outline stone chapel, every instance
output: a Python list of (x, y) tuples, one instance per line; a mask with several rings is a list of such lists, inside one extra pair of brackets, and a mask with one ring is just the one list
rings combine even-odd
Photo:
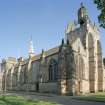
[(24, 59), (23, 57), (18, 58), (18, 59), (11, 57), (2, 60), (1, 64), (0, 83), (0, 90), (3, 91), (14, 91), (35, 92), (52, 93), (64, 95), (77, 95), (84, 94), (92, 92), (101, 92), (105, 91), (105, 69), (102, 56), (102, 50), (100, 41), (100, 37), (99, 30), (95, 24), (96, 23), (93, 24), (88, 15), (87, 10), (83, 4), (82, 3), (80, 7), (78, 10), (78, 22), (74, 21), (74, 22), (68, 24), (65, 33), (65, 39), (62, 40), (60, 45), (47, 51), (42, 50), (42, 53), (38, 55), (34, 55), (33, 43), (31, 39), (30, 42), (29, 57)]

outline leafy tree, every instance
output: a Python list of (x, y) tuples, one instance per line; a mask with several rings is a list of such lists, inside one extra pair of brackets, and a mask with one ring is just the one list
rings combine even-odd
[(105, 28), (105, 0), (94, 0), (94, 2), (97, 6), (98, 10), (100, 10), (100, 13), (98, 17), (99, 22), (101, 27)]

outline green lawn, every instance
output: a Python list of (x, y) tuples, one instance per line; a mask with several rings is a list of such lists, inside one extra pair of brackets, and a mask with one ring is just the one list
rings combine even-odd
[(101, 102), (105, 102), (105, 92), (100, 93), (90, 94), (86, 96), (82, 96), (76, 99), (78, 99), (88, 101), (92, 101)]
[(60, 105), (52, 102), (40, 101), (38, 100), (36, 101), (24, 98), (20, 96), (0, 96), (0, 105)]

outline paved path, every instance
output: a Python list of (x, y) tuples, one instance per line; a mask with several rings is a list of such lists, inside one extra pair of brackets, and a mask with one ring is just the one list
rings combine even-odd
[(49, 94), (45, 94), (43, 93), (44, 94), (40, 93), (29, 94), (31, 95), (24, 93), (26, 94), (21, 93), (23, 94), (19, 93), (19, 95), (21, 95), (29, 99), (33, 99), (34, 100), (38, 99), (41, 100), (54, 102), (59, 103), (63, 105), (105, 105), (105, 103), (101, 102), (96, 102), (84, 101), (73, 99), (76, 97), (70, 96), (61, 96)]

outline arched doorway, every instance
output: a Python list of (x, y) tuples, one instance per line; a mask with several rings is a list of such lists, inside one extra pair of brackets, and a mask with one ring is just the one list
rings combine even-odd
[(92, 34), (89, 34), (88, 37), (88, 54), (89, 60), (88, 58), (89, 64), (89, 86), (90, 92), (95, 92), (95, 63), (94, 56), (95, 58), (94, 53), (94, 42)]
[(101, 45), (98, 39), (97, 44), (97, 64), (98, 78), (98, 91), (102, 91), (103, 89), (103, 73), (102, 60), (103, 62), (102, 57), (102, 52)]

